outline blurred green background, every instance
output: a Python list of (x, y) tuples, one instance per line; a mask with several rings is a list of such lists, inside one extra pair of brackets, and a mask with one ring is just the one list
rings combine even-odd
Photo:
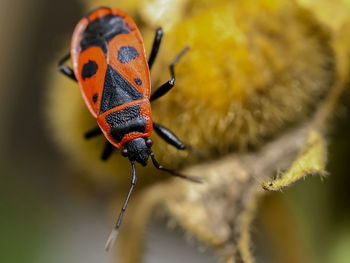
[[(78, 189), (85, 189), (84, 183), (72, 179), (72, 174), (63, 157), (55, 148), (45, 123), (45, 95), (49, 84), (47, 75), (51, 68), (62, 55), (62, 46), (69, 38), (75, 24), (83, 14), (83, 9), (78, 1), (11, 0), (1, 0), (0, 17), (1, 46), (0, 75), (1, 84), (0, 95), (0, 120), (2, 124), (0, 131), (0, 262), (8, 263), (73, 262), (111, 262), (112, 255), (104, 252), (103, 248), (105, 240), (109, 232), (110, 220), (107, 216), (106, 202), (102, 191), (96, 189), (89, 194)], [(254, 250), (258, 256), (257, 262), (306, 262), (309, 257), (317, 262), (350, 263), (350, 189), (349, 163), (350, 149), (349, 96), (345, 96), (334, 121), (334, 127), (330, 135), (328, 170), (331, 174), (322, 182), (319, 177), (307, 178), (300, 181), (282, 193), (274, 193), (266, 195), (260, 208), (253, 231), (256, 242)], [(203, 254), (195, 252), (194, 246), (188, 247), (182, 239), (182, 235), (155, 225), (148, 236), (148, 247), (147, 262), (186, 262), (214, 262), (214, 257), (210, 251)], [(272, 229), (279, 230), (275, 233), (270, 233)]]
[(61, 55), (63, 39), (67, 39), (67, 33), (72, 31), (74, 25), (81, 14), (82, 9), (76, 1), (12, 0), (1, 0), (0, 16), (1, 48), (0, 74), (1, 78), (0, 101), (0, 115), (2, 126), (0, 133), (1, 154), (0, 163), (1, 182), (0, 201), (0, 262), (16, 263), (21, 262), (107, 262), (109, 254), (103, 252), (103, 244), (109, 230), (105, 220), (106, 211), (99, 203), (97, 198), (81, 195), (75, 191), (71, 191), (69, 171), (62, 156), (56, 151), (45, 123), (44, 113), (45, 109), (44, 103), (49, 69)]

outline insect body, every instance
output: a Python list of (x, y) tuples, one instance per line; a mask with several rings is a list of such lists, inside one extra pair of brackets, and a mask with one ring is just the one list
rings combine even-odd
[[(166, 93), (174, 86), (175, 80), (174, 67), (182, 55), (186, 52), (188, 48), (182, 50), (170, 66), (171, 79), (162, 85), (151, 95), (150, 71), (159, 49), (163, 33), (161, 28), (157, 29), (151, 53), (147, 62), (142, 38), (134, 20), (120, 9), (102, 7), (95, 10), (77, 24), (74, 31), (71, 44), (71, 52), (59, 62), (59, 69), (67, 76), (78, 82), (84, 100), (91, 113), (97, 120), (98, 127), (86, 133), (85, 137), (90, 138), (103, 133), (108, 141), (102, 155), (103, 160), (107, 159), (115, 148), (122, 148), (122, 155), (129, 158), (132, 166), (132, 180), (130, 189), (114, 229), (106, 245), (107, 250), (116, 236), (125, 210), (136, 180), (135, 161), (145, 166), (150, 155), (155, 167), (168, 172), (173, 175), (199, 182), (194, 178), (188, 177), (177, 172), (163, 167), (157, 162), (151, 149), (153, 143), (150, 137), (153, 128), (162, 139), (181, 150), (189, 148), (169, 130), (162, 126), (152, 121), (151, 108), (150, 102), (160, 97)], [(70, 57), (72, 61), (73, 70), (64, 64)]]

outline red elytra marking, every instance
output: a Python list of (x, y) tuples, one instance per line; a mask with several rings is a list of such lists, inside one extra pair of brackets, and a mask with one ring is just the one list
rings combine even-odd
[(113, 12), (109, 9), (105, 8), (101, 8), (99, 9), (98, 9), (90, 14), (88, 18), (90, 22), (91, 21), (92, 21), (100, 17), (102, 17), (111, 13)]
[[(107, 64), (105, 55), (102, 50), (98, 47), (91, 47), (81, 52), (78, 58), (77, 79), (79, 83), (81, 83), (80, 87), (84, 100), (90, 111), (92, 115), (96, 118), (99, 112), (104, 84), (105, 77), (105, 73), (107, 68)], [(98, 65), (98, 69), (96, 74), (89, 78), (82, 79), (81, 73), (83, 68), (83, 66), (90, 60), (94, 61)], [(94, 103), (92, 99), (93, 95), (97, 93), (98, 95), (98, 100)]]
[(89, 22), (87, 18), (82, 18), (78, 23), (75, 28), (73, 34), (71, 44), (71, 60), (73, 64), (73, 68), (75, 76), (79, 75), (78, 71), (77, 73), (78, 62), (78, 58), (80, 54), (81, 50), (80, 46), (81, 36), (83, 32), (88, 25)]
[[(144, 48), (141, 37), (137, 33), (137, 31), (133, 31), (132, 33), (126, 34), (117, 35), (114, 39), (109, 42), (108, 50), (109, 50), (108, 56), (109, 60), (109, 64), (115, 69), (130, 83), (145, 97), (148, 99), (150, 98), (150, 93), (151, 89), (150, 85), (150, 77), (147, 60), (146, 59)], [(139, 54), (139, 56), (128, 63), (123, 63), (119, 62), (118, 57), (118, 53), (119, 49), (124, 46), (130, 46), (135, 48)], [(136, 78), (140, 78), (143, 84), (141, 86), (135, 85), (134, 80)]]
[(137, 28), (137, 26), (133, 19), (126, 13), (122, 10), (117, 8), (112, 8), (112, 14), (118, 16), (122, 17), (125, 23), (130, 27), (132, 31), (135, 30), (137, 30), (139, 34), (138, 26)]

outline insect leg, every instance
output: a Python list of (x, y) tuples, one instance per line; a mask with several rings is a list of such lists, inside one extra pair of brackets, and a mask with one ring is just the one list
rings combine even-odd
[(180, 150), (187, 150), (191, 152), (197, 156), (199, 158), (203, 158), (206, 156), (203, 152), (199, 150), (194, 147), (184, 144), (173, 132), (161, 125), (154, 122), (153, 123), (153, 127), (157, 134), (165, 141)]
[(131, 162), (132, 168), (132, 175), (131, 186), (129, 190), (128, 194), (125, 200), (120, 213), (117, 221), (115, 226), (110, 235), (106, 243), (105, 248), (108, 251), (110, 249), (114, 242), (118, 234), (118, 232), (120, 225), (121, 224), (123, 215), (127, 207), (131, 194), (136, 183), (137, 178), (136, 175), (136, 171), (134, 162)]
[(59, 70), (65, 75), (76, 81), (76, 78), (74, 74), (73, 70), (66, 65), (64, 63), (70, 58), (70, 54), (69, 53), (61, 59), (58, 64)]
[(85, 139), (89, 139), (102, 134), (102, 132), (100, 128), (100, 126), (99, 128), (98, 126), (94, 128), (85, 133), (84, 136)]
[(116, 148), (109, 142), (107, 141), (105, 145), (105, 147), (103, 151), (101, 156), (101, 160), (105, 161), (109, 159), (109, 158)]
[(170, 89), (174, 87), (175, 81), (175, 75), (174, 68), (177, 63), (181, 58), (189, 49), (189, 47), (187, 46), (178, 54), (170, 65), (169, 68), (171, 75), (172, 78), (168, 81), (162, 85), (151, 95), (150, 99), (151, 103), (152, 101), (157, 99), (167, 93)]
[(153, 64), (158, 53), (161, 42), (163, 36), (163, 32), (161, 27), (157, 28), (154, 39), (150, 56), (148, 61), (148, 65), (150, 71), (151, 69)]
[(172, 132), (168, 129), (161, 125), (154, 122), (153, 123), (153, 127), (157, 134), (165, 141), (180, 150), (184, 150), (187, 148), (185, 144)]

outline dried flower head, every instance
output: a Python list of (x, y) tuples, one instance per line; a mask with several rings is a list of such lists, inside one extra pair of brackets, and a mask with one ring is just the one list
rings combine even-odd
[[(176, 69), (177, 84), (170, 94), (152, 105), (152, 113), (155, 120), (160, 120), (188, 143), (205, 153), (206, 157), (200, 160), (188, 152), (180, 152), (154, 137), (154, 150), (162, 163), (175, 168), (185, 167), (184, 172), (190, 175), (203, 177), (205, 181), (201, 186), (174, 179), (148, 186), (131, 201), (128, 218), (120, 232), (121, 253), (125, 262), (137, 262), (141, 261), (143, 236), (148, 221), (156, 210), (162, 210), (194, 237), (214, 247), (222, 259), (227, 262), (254, 262), (250, 247), (249, 227), (259, 197), (265, 190), (279, 190), (309, 174), (325, 175), (326, 154), (326, 137), (332, 115), (349, 78), (350, 52), (350, 35), (345, 33), (350, 27), (349, 17), (343, 13), (334, 21), (328, 18), (331, 13), (326, 7), (350, 10), (348, 2), (339, 0), (339, 5), (325, 1), (312, 5), (313, 0), (285, 1), (280, 0), (268, 1), (234, 1), (184, 0), (180, 1), (160, 0), (143, 0), (139, 1), (121, 1), (119, 7), (127, 9), (140, 24), (148, 51), (153, 35), (151, 28), (161, 25), (165, 28), (165, 36), (159, 59), (156, 63), (152, 74), (154, 87), (168, 78), (166, 67), (176, 53), (184, 46), (189, 45), (191, 50)], [(103, 138), (86, 143), (80, 135), (94, 125), (74, 84), (63, 78), (55, 76), (55, 84), (51, 89), (51, 122), (60, 145), (77, 164), (82, 166), (88, 164), (91, 174), (108, 175), (125, 182), (129, 175), (129, 167), (122, 158), (116, 157), (106, 165), (98, 160)], [(144, 170), (140, 176), (149, 176), (150, 170)], [(267, 179), (282, 170), (274, 180)], [(91, 0), (89, 7), (99, 4)]]

